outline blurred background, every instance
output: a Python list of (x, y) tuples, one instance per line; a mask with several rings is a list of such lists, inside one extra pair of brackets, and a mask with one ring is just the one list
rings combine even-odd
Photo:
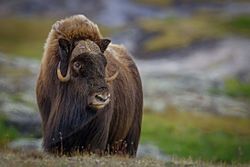
[(244, 0), (155, 0), (94, 0), (90, 1), (76, 0), (11, 0), (0, 0), (0, 148), (29, 150), (40, 149), (41, 139), (40, 117), (37, 109), (34, 89), (42, 55), (44, 42), (52, 25), (55, 21), (74, 14), (84, 14), (94, 22), (98, 24), (105, 37), (109, 37), (113, 43), (124, 44), (132, 54), (137, 64), (142, 77), (144, 93), (144, 114), (141, 141), (138, 156), (150, 156), (163, 160), (168, 160), (172, 157), (198, 159), (213, 162), (220, 161), (230, 163), (235, 162), (244, 163), (250, 161), (250, 0)]

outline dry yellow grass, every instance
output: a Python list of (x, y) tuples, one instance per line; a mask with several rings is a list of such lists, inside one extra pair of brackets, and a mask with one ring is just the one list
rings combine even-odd
[(82, 166), (91, 167), (149, 167), (180, 167), (184, 166), (201, 167), (199, 166), (206, 167), (210, 167), (217, 166), (215, 167), (234, 166), (238, 166), (247, 167), (249, 164), (237, 164), (235, 163), (230, 165), (223, 163), (215, 163), (200, 161), (194, 161), (191, 159), (178, 159), (174, 158), (169, 161), (165, 162), (158, 160), (150, 158), (131, 158), (115, 156), (107, 156), (101, 157), (94, 155), (79, 155), (71, 157), (64, 157), (66, 156), (58, 157), (46, 154), (39, 152), (25, 152), (5, 150), (6, 151), (0, 150), (0, 167), (13, 167), (11, 166), (19, 167), (32, 167), (36, 166), (43, 167), (67, 167), (65, 166), (76, 167)]
[(76, 167), (80, 166), (93, 167), (101, 166), (118, 167), (116, 166), (123, 167), (135, 166), (142, 167), (159, 167), (164, 166), (164, 162), (156, 160), (149, 158), (139, 158), (133, 159), (125, 157), (113, 156), (107, 156), (101, 157), (94, 155), (79, 155), (71, 157), (64, 157), (66, 156), (58, 157), (54, 156), (45, 154), (38, 152), (34, 152), (4, 151), (0, 151), (0, 166), (3, 167), (7, 166), (24, 167), (44, 166), (49, 167), (60, 167), (69, 166), (71, 167), (76, 166)]
[(217, 20), (212, 17), (200, 16), (195, 16), (191, 18), (175, 18), (163, 20), (142, 20), (139, 24), (142, 29), (147, 32), (156, 33), (156, 35), (144, 43), (144, 50), (151, 52), (156, 51), (164, 49), (175, 49), (179, 48), (186, 47), (197, 41), (200, 41), (206, 39), (210, 39), (219, 38), (224, 35), (224, 31), (220, 25), (218, 24)]
[[(36, 18), (34, 17), (30, 18), (14, 17), (9, 18), (0, 18), (0, 52), (3, 52), (9, 55), (19, 56), (23, 56), (31, 58), (36, 58), (40, 59), (42, 55), (44, 43), (53, 23), (58, 20), (62, 18)], [(109, 28), (104, 26), (100, 26), (101, 31), (104, 36), (108, 36), (117, 30), (114, 28)]]

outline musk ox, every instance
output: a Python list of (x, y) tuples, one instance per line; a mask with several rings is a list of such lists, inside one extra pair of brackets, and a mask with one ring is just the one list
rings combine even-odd
[(111, 44), (109, 39), (104, 39), (100, 33), (97, 25), (92, 22), (83, 15), (77, 15), (56, 22), (52, 27), (46, 42), (39, 75), (36, 87), (37, 102), (42, 120), (43, 134), (43, 146), (46, 151), (50, 153), (72, 155), (74, 151), (83, 152), (87, 152), (115, 154), (122, 154), (132, 156), (136, 155), (140, 135), (141, 127), (143, 99), (141, 80), (136, 66), (130, 55), (124, 47), (119, 45)]

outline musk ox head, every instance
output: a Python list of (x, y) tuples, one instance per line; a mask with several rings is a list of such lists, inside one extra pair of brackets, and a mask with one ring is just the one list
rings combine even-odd
[(105, 107), (109, 103), (110, 99), (110, 95), (107, 83), (111, 81), (117, 77), (118, 71), (112, 76), (108, 77), (106, 73), (106, 69), (107, 61), (103, 53), (109, 45), (110, 41), (109, 39), (102, 39), (98, 42), (94, 42), (90, 40), (81, 40), (69, 41), (65, 39), (58, 39), (59, 47), (59, 54), (60, 58), (57, 69), (57, 75), (59, 80), (66, 83), (69, 82), (74, 85), (77, 86), (81, 85), (81, 90), (83, 87), (84, 92), (87, 96), (87, 105), (94, 109), (101, 109)]

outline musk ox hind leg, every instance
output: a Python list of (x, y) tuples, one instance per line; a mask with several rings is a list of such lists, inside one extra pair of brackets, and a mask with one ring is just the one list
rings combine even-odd
[(135, 105), (135, 111), (133, 121), (131, 126), (125, 139), (126, 144), (125, 142), (126, 148), (125, 146), (126, 154), (127, 154), (131, 157), (135, 157), (137, 152), (139, 142), (140, 138), (141, 130), (142, 119), (143, 111), (143, 97), (141, 83), (139, 80), (138, 85), (139, 89), (136, 100)]
[(135, 121), (128, 133), (126, 137), (122, 140), (113, 140), (108, 142), (109, 144), (107, 145), (106, 152), (112, 155), (116, 154), (117, 155), (123, 155), (128, 156), (131, 158), (135, 158), (136, 156), (138, 146), (140, 137), (141, 126), (139, 122), (137, 121), (136, 123)]
[[(126, 134), (124, 138), (119, 140), (115, 139), (114, 139), (116, 135), (112, 134), (111, 135), (108, 141), (108, 144), (106, 150), (108, 154), (115, 155), (113, 154), (129, 156), (131, 158), (137, 157), (136, 156), (136, 155), (140, 138), (141, 129), (142, 115), (142, 109), (138, 110), (136, 111), (138, 111), (135, 115), (133, 119), (133, 121)], [(141, 108), (142, 108), (142, 106), (138, 107)], [(116, 132), (116, 129), (115, 130)]]
[(137, 118), (140, 119), (135, 121), (134, 122), (130, 130), (129, 131), (127, 136), (124, 141), (125, 146), (125, 150), (126, 154), (127, 154), (131, 157), (135, 157), (136, 155), (139, 142), (141, 129), (141, 118)]
[(126, 145), (126, 150), (127, 154), (131, 157), (135, 157), (137, 152), (139, 142), (140, 138), (141, 130), (142, 119), (143, 111), (143, 98), (142, 87), (141, 83), (140, 78), (137, 78), (137, 85), (138, 91), (136, 95), (134, 106), (135, 106), (135, 109), (133, 121), (128, 133), (125, 139)]

